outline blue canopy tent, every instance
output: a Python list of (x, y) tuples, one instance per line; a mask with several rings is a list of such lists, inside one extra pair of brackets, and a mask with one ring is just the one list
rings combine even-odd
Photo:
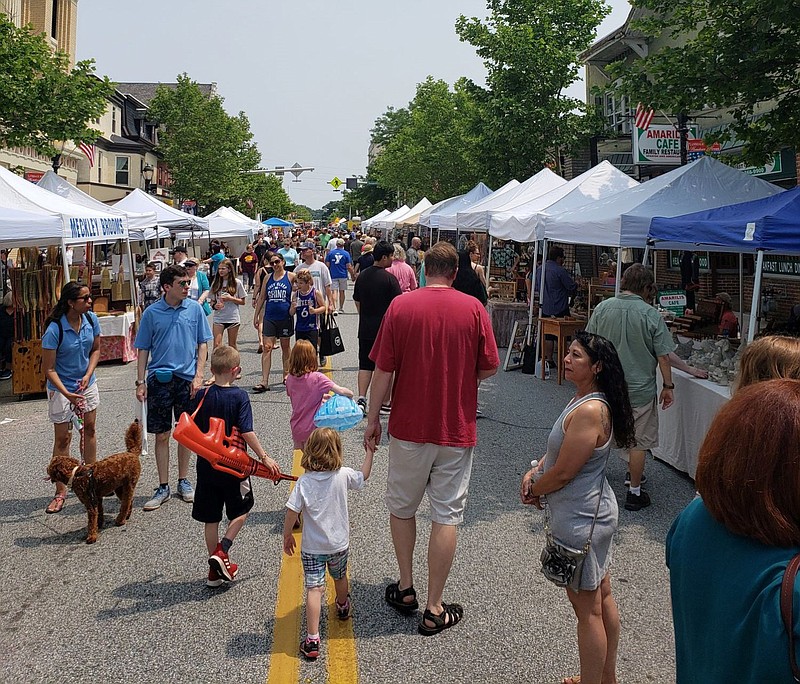
[(294, 223), (281, 219), (277, 217), (273, 217), (261, 222), (265, 225), (273, 227), (294, 227)]
[(670, 218), (654, 217), (651, 222), (648, 237), (655, 247), (667, 249), (695, 249), (700, 248), (717, 251), (757, 254), (755, 278), (748, 334), (748, 341), (752, 340), (755, 333), (763, 267), (763, 255), (765, 251), (783, 254), (800, 254), (800, 187), (768, 197)]

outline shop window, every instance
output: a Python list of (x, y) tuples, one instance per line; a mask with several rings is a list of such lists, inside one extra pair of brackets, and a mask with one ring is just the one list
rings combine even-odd
[(103, 156), (102, 152), (98, 151), (97, 160), (98, 183), (102, 183)]
[(126, 156), (118, 156), (116, 159), (116, 165), (115, 184), (118, 185), (129, 186), (129, 178), (130, 158)]

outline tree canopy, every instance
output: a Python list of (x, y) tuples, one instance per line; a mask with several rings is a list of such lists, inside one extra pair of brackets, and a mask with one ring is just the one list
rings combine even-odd
[(108, 78), (96, 76), (93, 60), (80, 61), (70, 70), (68, 55), (52, 51), (43, 34), (37, 34), (31, 26), (18, 28), (4, 15), (0, 14), (0, 147), (31, 146), (39, 153), (51, 156), (61, 152), (56, 145), (71, 140), (77, 142), (94, 142), (100, 133), (90, 127), (91, 121), (100, 117), (106, 110), (108, 97), (113, 93), (113, 87)]
[[(243, 111), (232, 117), (223, 109), (223, 99), (215, 95), (207, 96), (186, 73), (177, 77), (177, 87), (160, 86), (150, 104), (150, 111), (155, 120), (163, 126), (158, 147), (170, 169), (173, 181), (172, 190), (180, 199), (195, 199), (205, 212), (213, 210), (231, 198), (244, 198), (253, 183), (243, 172), (256, 168), (260, 160), (260, 155), (255, 145), (247, 116)], [(266, 190), (268, 185), (255, 186)]]
[(800, 4), (795, 0), (634, 0), (631, 4), (645, 11), (645, 17), (632, 26), (650, 37), (667, 35), (677, 40), (675, 45), (662, 48), (629, 65), (618, 63), (611, 66), (610, 73), (621, 80), (617, 89), (656, 108), (671, 112), (697, 112), (707, 106), (730, 109), (734, 121), (725, 135), (744, 142), (743, 158), (753, 163), (761, 163), (783, 146), (800, 147), (800, 22)]
[(581, 100), (566, 96), (565, 91), (579, 76), (578, 54), (590, 46), (598, 25), (609, 10), (602, 0), (488, 0), (489, 15), (486, 21), (460, 16), (456, 23), (456, 31), (460, 39), (474, 46), (487, 68), (486, 88), (469, 82), (477, 109), (476, 126), (477, 156), (481, 161), (484, 181), (498, 186), (513, 177), (524, 179), (537, 172), (546, 164), (559, 163), (559, 153), (572, 151), (594, 132), (598, 120), (587, 115), (587, 105)]
[(407, 201), (414, 202), (426, 196), (433, 202), (464, 192), (474, 185), (479, 172), (473, 154), (474, 146), (468, 124), (472, 102), (463, 81), (458, 81), (452, 91), (445, 81), (428, 78), (418, 85), (414, 99), (409, 103), (407, 110), (390, 110), (379, 119), (373, 132), (373, 141), (384, 146), (372, 167), (372, 173), (384, 189), (397, 188), (404, 194)]

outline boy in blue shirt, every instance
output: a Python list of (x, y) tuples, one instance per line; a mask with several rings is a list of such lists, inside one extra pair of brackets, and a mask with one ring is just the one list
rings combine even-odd
[[(207, 586), (216, 587), (235, 578), (239, 566), (230, 562), (228, 553), (237, 535), (242, 528), (254, 503), (250, 477), (240, 479), (230, 474), (215, 470), (205, 458), (197, 457), (197, 487), (191, 517), (205, 524), (204, 534), (209, 556)], [(202, 432), (209, 432), (209, 417), (223, 418), (226, 432), (243, 451), (249, 446), (265, 466), (276, 475), (280, 472), (277, 463), (267, 455), (253, 430), (252, 411), (248, 393), (232, 384), (240, 370), (240, 356), (238, 350), (226, 345), (220, 345), (214, 349), (211, 359), (211, 369), (215, 384), (197, 392), (190, 408), (191, 412), (200, 407), (193, 420)], [(228, 522), (225, 534), (220, 540), (218, 532), (224, 506)]]
[[(153, 498), (144, 505), (144, 511), (155, 510), (170, 498), (169, 475), (169, 442), (173, 424), (188, 407), (191, 399), (203, 383), (204, 369), (207, 357), (207, 343), (212, 337), (205, 313), (197, 302), (187, 298), (191, 281), (184, 267), (173, 265), (162, 270), (159, 276), (164, 295), (144, 310), (134, 345), (139, 350), (137, 367), (136, 396), (140, 402), (147, 401), (147, 431), (156, 434), (155, 452), (159, 483)], [(178, 496), (188, 503), (194, 501), (194, 491), (187, 478), (191, 451), (179, 444), (178, 449)]]

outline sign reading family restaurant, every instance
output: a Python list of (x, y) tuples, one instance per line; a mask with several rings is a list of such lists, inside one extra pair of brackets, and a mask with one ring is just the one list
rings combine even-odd
[[(634, 164), (644, 165), (649, 164), (667, 165), (671, 164), (680, 165), (680, 135), (674, 126), (669, 124), (651, 124), (646, 130), (633, 126), (633, 154)], [(689, 138), (696, 139), (698, 135), (698, 126), (689, 126)]]

